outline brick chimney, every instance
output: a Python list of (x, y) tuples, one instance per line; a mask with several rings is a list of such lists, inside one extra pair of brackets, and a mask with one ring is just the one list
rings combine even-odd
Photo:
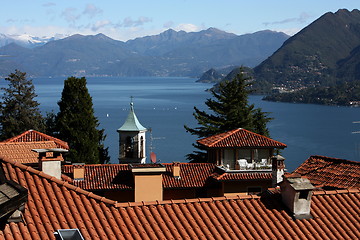
[(284, 165), (285, 158), (280, 155), (276, 155), (271, 158), (272, 162), (272, 186), (276, 188), (277, 184), (283, 181), (283, 177), (282, 176), (284, 175), (285, 163)]
[(306, 177), (302, 177), (298, 174), (291, 174), (287, 175), (284, 175), (284, 180), (280, 183), (281, 191), (282, 202), (286, 205), (293, 215), (294, 219), (310, 219), (311, 217), (310, 211), (311, 203), (312, 191), (314, 187)]
[(180, 179), (180, 171), (181, 173), (180, 167), (180, 163), (178, 162), (173, 162), (172, 167), (172, 173), (174, 178), (179, 179)]
[(162, 175), (166, 170), (165, 166), (161, 164), (130, 164), (130, 168), (133, 174), (134, 178), (135, 190), (135, 194), (134, 198), (135, 202), (148, 201), (157, 201), (155, 200), (162, 201), (163, 199), (163, 194)]
[(52, 149), (32, 149), (32, 151), (37, 152), (39, 155), (39, 169), (45, 173), (52, 176), (57, 177), (55, 178), (61, 179), (61, 162), (64, 161), (62, 154), (68, 152), (68, 150), (59, 148), (54, 148)]

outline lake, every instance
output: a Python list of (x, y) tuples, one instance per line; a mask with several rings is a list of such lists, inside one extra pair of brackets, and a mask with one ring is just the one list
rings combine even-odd
[[(112, 163), (118, 163), (118, 135), (116, 131), (124, 122), (129, 110), (130, 97), (134, 96), (134, 106), (137, 117), (143, 126), (152, 129), (151, 133), (153, 140), (150, 140), (150, 133), (147, 134), (147, 154), (149, 154), (150, 145), (161, 162), (170, 162), (175, 161), (186, 162), (185, 155), (193, 151), (192, 143), (197, 139), (184, 130), (183, 125), (195, 127), (196, 123), (192, 114), (194, 105), (206, 111), (204, 101), (212, 95), (204, 90), (211, 88), (211, 84), (197, 83), (191, 78), (156, 78), (152, 77), (126, 78), (105, 77), (103, 78), (87, 78), (89, 91), (93, 99), (95, 113), (107, 135), (105, 145), (109, 147)], [(292, 171), (311, 155), (320, 155), (359, 161), (360, 151), (360, 134), (355, 134), (351, 132), (360, 131), (360, 125), (352, 122), (360, 121), (359, 108), (314, 105), (310, 104), (301, 104), (281, 103), (261, 101), (262, 96), (250, 96), (249, 101), (266, 112), (271, 112), (270, 117), (275, 118), (268, 126), (272, 138), (289, 145), (281, 154), (286, 158), (285, 164), (288, 170)], [(40, 78), (33, 80), (42, 112), (44, 113), (53, 109), (57, 112), (58, 108), (57, 103), (60, 99), (64, 78)]]

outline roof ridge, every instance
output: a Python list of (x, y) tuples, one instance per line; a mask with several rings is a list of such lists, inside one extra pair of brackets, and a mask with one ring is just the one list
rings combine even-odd
[(319, 158), (332, 160), (339, 161), (347, 162), (351, 163), (360, 164), (360, 161), (356, 161), (350, 160), (339, 158), (329, 157), (321, 155), (311, 155), (309, 158), (309, 159), (313, 157)]
[(273, 141), (286, 146), (286, 144), (280, 142), (264, 135), (259, 134), (251, 131), (244, 128), (241, 128), (241, 129), (246, 131), (247, 132), (251, 134), (254, 134), (260, 137), (265, 138), (271, 141)]
[(219, 139), (212, 144), (210, 145), (212, 146), (221, 141), (226, 137), (228, 137), (237, 132), (241, 130), (243, 128), (238, 128), (236, 129), (235, 129), (228, 131), (225, 133), (224, 132), (224, 137), (220, 139)]
[(0, 155), (0, 161), (2, 161), (10, 164), (23, 170), (39, 176), (55, 183), (61, 186), (63, 186), (80, 194), (83, 194), (87, 196), (100, 201), (106, 204), (116, 205), (118, 201), (114, 201), (100, 196), (73, 185), (68, 182), (59, 179), (53, 176), (47, 174), (41, 171), (35, 169), (31, 167), (7, 158)]
[(51, 142), (56, 143), (56, 141), (52, 140), (48, 140), (50, 141), (40, 141), (24, 142), (0, 142), (0, 145), (24, 145), (22, 144), (30, 145), (36, 143), (47, 143)]
[(343, 189), (333, 190), (315, 190), (313, 191), (313, 195), (328, 195), (341, 194), (356, 193), (360, 193), (360, 188), (356, 187), (352, 188)]
[(68, 143), (67, 142), (55, 137), (49, 135), (35, 130), (28, 130), (31, 131), (36, 132), (38, 134), (44, 137), (50, 138), (51, 139), (56, 142), (60, 142), (63, 143), (63, 144), (68, 146)]
[(217, 136), (224, 135), (222, 136), (220, 137), (222, 138), (218, 137), (220, 138), (218, 139), (208, 146), (210, 146), (210, 147), (221, 141), (225, 138), (232, 135), (233, 133), (237, 132), (243, 128), (238, 128), (236, 129), (230, 130), (225, 132), (216, 134), (202, 139), (205, 139), (211, 137)]
[[(122, 164), (117, 163), (113, 164), (111, 163), (109, 164), (86, 164), (83, 166), (88, 167), (95, 167), (102, 166), (100, 167), (115, 166), (127, 166), (130, 164), (126, 163), (120, 163)], [(211, 163), (200, 163), (182, 162), (177, 162), (178, 164), (183, 165), (210, 165), (215, 166), (215, 164)], [(169, 163), (162, 163), (163, 165), (168, 166), (172, 166), (173, 164), (173, 162)], [(68, 165), (64, 165), (64, 167), (70, 167), (75, 165), (69, 164)]]
[(216, 146), (226, 139), (231, 137), (236, 134), (245, 135), (246, 139), (255, 138), (260, 138), (262, 142), (263, 141), (270, 143), (272, 145), (279, 145), (283, 148), (287, 147), (287, 145), (283, 143), (266, 136), (251, 131), (244, 128), (239, 128), (231, 130), (221, 133), (217, 134), (197, 140), (198, 143), (206, 146), (207, 147), (214, 147)]
[[(177, 164), (184, 165), (214, 165), (216, 164), (206, 162), (205, 164), (205, 162), (201, 163), (197, 163), (185, 162), (177, 162)], [(161, 163), (164, 165), (171, 166), (175, 163), (173, 162), (169, 163)]]
[(36, 131), (31, 129), (29, 130), (28, 130), (16, 136), (14, 136), (10, 138), (3, 140), (5, 141), (0, 142), (1, 143), (5, 142), (9, 142), (14, 139), (17, 139), (33, 131)]
[[(36, 133), (37, 134), (46, 139), (50, 139), (47, 141), (53, 141), (58, 144), (63, 145), (64, 148), (69, 148), (68, 144), (67, 142), (55, 137), (49, 135), (38, 131), (36, 130), (30, 129), (18, 135), (5, 140), (1, 142), (0, 143), (10, 143), (14, 140), (19, 139), (24, 136), (32, 132)], [(41, 141), (31, 141), (34, 142), (43, 142)]]
[(145, 201), (137, 202), (124, 202), (116, 203), (115, 206), (120, 208), (124, 207), (128, 207), (149, 206), (159, 205), (172, 204), (177, 204), (192, 203), (213, 202), (217, 201), (234, 200), (258, 199), (262, 198), (260, 197), (262, 196), (254, 195), (235, 195), (233, 196), (214, 197), (208, 198), (201, 198), (185, 199), (169, 200), (157, 201), (159, 200), (144, 202)]

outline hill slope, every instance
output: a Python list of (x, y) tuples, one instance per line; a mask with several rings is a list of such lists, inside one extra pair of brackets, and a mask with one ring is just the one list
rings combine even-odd
[[(254, 69), (254, 75), (256, 79), (256, 87), (266, 93), (269, 93), (269, 88), (273, 90), (271, 95), (265, 97), (264, 100), (338, 105), (358, 106), (360, 103), (360, 11), (356, 10), (350, 11), (343, 9), (333, 13), (327, 13), (318, 19), (294, 36), (285, 41), (284, 45), (279, 49), (270, 57)], [(264, 91), (264, 86), (268, 87)]]
[(280, 49), (279, 49), (270, 57), (254, 69), (256, 78), (259, 82), (264, 81), (269, 82), (277, 86), (293, 89), (297, 89), (310, 86), (329, 85), (336, 81), (339, 62), (344, 59), (348, 58), (353, 50), (360, 45), (360, 11), (356, 10), (350, 11), (343, 9), (333, 13), (327, 13), (302, 30), (297, 34), (287, 40)]

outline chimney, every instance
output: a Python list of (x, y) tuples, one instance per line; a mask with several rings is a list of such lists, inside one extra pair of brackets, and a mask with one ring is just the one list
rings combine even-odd
[(161, 164), (130, 164), (130, 168), (133, 174), (134, 178), (134, 185), (135, 191), (134, 200), (135, 202), (148, 201), (162, 201), (163, 199), (162, 175), (166, 170), (165, 166)]
[(32, 151), (37, 152), (39, 155), (39, 169), (45, 173), (49, 175), (53, 176), (59, 179), (61, 179), (61, 161), (63, 161), (62, 153), (64, 153), (68, 152), (68, 150), (59, 148), (55, 148), (51, 149), (32, 149)]
[(73, 180), (84, 180), (85, 174), (85, 163), (73, 163)]
[(294, 219), (310, 219), (311, 217), (310, 211), (311, 203), (312, 191), (314, 187), (306, 177), (302, 177), (298, 174), (291, 174), (287, 175), (284, 175), (284, 180), (280, 183), (281, 191), (282, 202), (286, 205), (293, 215)]
[(285, 158), (280, 155), (276, 155), (271, 158), (272, 162), (272, 186), (275, 187), (276, 187), (277, 184), (283, 181), (283, 178), (285, 166), (284, 164)]
[(180, 171), (181, 173), (180, 167), (180, 163), (178, 162), (173, 162), (172, 167), (172, 173), (174, 178), (179, 179), (180, 179)]

